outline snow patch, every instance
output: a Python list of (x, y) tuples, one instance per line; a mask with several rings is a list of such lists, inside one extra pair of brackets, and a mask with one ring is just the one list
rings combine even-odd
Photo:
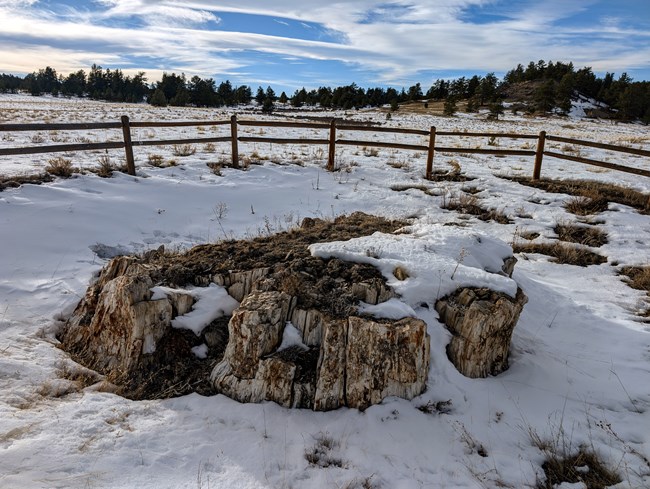
[(194, 332), (198, 336), (204, 328), (214, 320), (223, 316), (232, 315), (233, 311), (239, 306), (238, 302), (228, 294), (226, 289), (216, 284), (210, 284), (210, 287), (199, 287), (188, 289), (173, 289), (161, 286), (153, 287), (151, 290), (153, 293), (151, 300), (158, 300), (164, 298), (171, 292), (180, 292), (192, 295), (196, 300), (191, 311), (184, 315), (177, 316), (171, 323), (172, 327), (180, 329), (188, 329)]

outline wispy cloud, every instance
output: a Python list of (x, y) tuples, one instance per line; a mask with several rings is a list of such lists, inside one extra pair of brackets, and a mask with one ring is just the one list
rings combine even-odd
[[(502, 72), (530, 59), (561, 60), (608, 70), (638, 69), (650, 71), (649, 24), (642, 16), (609, 12), (606, 0), (548, 0), (542, 4), (533, 1), (473, 0), (406, 1), (340, 0), (325, 4), (319, 0), (280, 0), (272, 3), (265, 0), (228, 0), (216, 3), (210, 0), (97, 0), (80, 9), (70, 0), (53, 0), (47, 4), (33, 0), (0, 0), (0, 69), (25, 73), (49, 63), (64, 72), (88, 67), (86, 60), (124, 66), (140, 63), (142, 68), (158, 74), (161, 70), (178, 71), (205, 76), (247, 75), (267, 80), (270, 74), (258, 72), (252, 52), (313, 63), (312, 71), (294, 84), (314, 83), (314, 72), (332, 79), (339, 75), (316, 69), (318, 62), (337, 62), (374, 83), (395, 84), (423, 81), (421, 76), (450, 71)], [(262, 35), (255, 28), (260, 18), (287, 28)], [(221, 16), (239, 14), (242, 20), (234, 27), (222, 28)], [(629, 0), (642, 10), (647, 0)], [(278, 72), (278, 79), (286, 78), (286, 73)]]

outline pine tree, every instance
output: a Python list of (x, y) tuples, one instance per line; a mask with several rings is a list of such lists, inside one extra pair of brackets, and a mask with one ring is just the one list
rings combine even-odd
[(559, 83), (556, 94), (557, 104), (558, 108), (562, 111), (563, 114), (567, 114), (570, 112), (572, 105), (572, 99), (574, 91), (574, 79), (573, 74), (567, 72), (562, 78)]
[(150, 100), (150, 104), (154, 106), (162, 107), (166, 107), (167, 105), (167, 100), (164, 94), (161, 89), (156, 89), (153, 94)]
[(453, 116), (457, 111), (458, 110), (455, 97), (451, 97), (451, 96), (446, 98), (443, 108), (443, 115), (448, 116)]
[(274, 103), (271, 97), (268, 97), (264, 99), (262, 106), (262, 112), (266, 114), (271, 114), (275, 108)]
[(555, 82), (549, 79), (540, 86), (535, 92), (535, 97), (534, 95), (537, 110), (545, 113), (551, 111), (555, 105)]
[(503, 115), (505, 111), (504, 105), (501, 101), (497, 101), (492, 103), (489, 105), (489, 114), (488, 118), (493, 120), (497, 120), (499, 119), (499, 115)]

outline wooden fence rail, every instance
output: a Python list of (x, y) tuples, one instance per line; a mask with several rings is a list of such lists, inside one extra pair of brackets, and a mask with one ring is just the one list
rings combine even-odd
[[(544, 156), (556, 158), (643, 176), (650, 177), (650, 170), (621, 165), (568, 154), (545, 150), (546, 141), (559, 142), (650, 158), (650, 151), (646, 150), (550, 135), (542, 130), (538, 135), (497, 132), (436, 131), (434, 125), (428, 130), (409, 128), (379, 127), (340, 123), (333, 119), (328, 123), (319, 123), (288, 121), (239, 120), (235, 114), (229, 120), (207, 121), (153, 121), (131, 122), (125, 114), (120, 122), (32, 124), (0, 124), (0, 132), (43, 131), (65, 131), (122, 129), (123, 141), (115, 142), (66, 144), (7, 148), (0, 148), (0, 156), (112, 149), (125, 149), (128, 174), (135, 175), (135, 160), (132, 147), (212, 143), (231, 143), (232, 166), (239, 169), (239, 143), (257, 143), (311, 145), (328, 145), (327, 171), (335, 171), (336, 145), (390, 148), (422, 152), (427, 154), (425, 178), (431, 179), (433, 175), (433, 163), (435, 152), (478, 154), (498, 156), (535, 156), (532, 179), (541, 179), (541, 169)], [(230, 136), (157, 140), (132, 140), (132, 128), (178, 127), (201, 126), (224, 126), (230, 125)], [(436, 137), (472, 138), (478, 137), (537, 140), (537, 150), (465, 147), (437, 145)], [(329, 132), (328, 137), (293, 138), (283, 137), (238, 136), (238, 126), (251, 127), (267, 127), (324, 130)], [(428, 137), (426, 145), (400, 142), (347, 139), (337, 136), (347, 132), (364, 132), (405, 134)]]

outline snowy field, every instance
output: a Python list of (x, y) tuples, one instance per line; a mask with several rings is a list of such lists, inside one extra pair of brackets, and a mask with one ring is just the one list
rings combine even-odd
[[(608, 243), (592, 250), (607, 257), (607, 263), (585, 267), (555, 264), (546, 255), (519, 254), (513, 277), (529, 298), (513, 336), (509, 370), (495, 377), (471, 380), (459, 374), (444, 354), (450, 336), (431, 306), (458, 266), (461, 278), (473, 275), (471, 259), (440, 260), (437, 270), (427, 268), (420, 246), (445, 236), (448, 244), (458, 232), (487, 237), (499, 254), (524, 232), (540, 233), (535, 242), (553, 241), (555, 224), (579, 222), (562, 206), (572, 196), (528, 188), (501, 176), (531, 176), (534, 157), (435, 154), (434, 169), (460, 168), (471, 182), (426, 182), (423, 178), (426, 154), (398, 150), (338, 147), (336, 173), (325, 172), (326, 147), (240, 143), (240, 155), (252, 163), (245, 171), (223, 168), (218, 176), (206, 164), (228, 160), (230, 148), (227, 144), (197, 145), (193, 156), (175, 156), (171, 147), (135, 148), (137, 177), (116, 173), (109, 179), (86, 173), (40, 185), (26, 185), (0, 192), (0, 488), (431, 488), (534, 487), (543, 477), (544, 454), (533, 440), (538, 438), (574, 453), (581, 445), (593, 451), (624, 480), (616, 488), (650, 488), (650, 327), (638, 315), (648, 307), (646, 293), (628, 287), (618, 274), (622, 266), (650, 264), (650, 216), (613, 202), (591, 222), (608, 235)], [(377, 267), (389, 270), (395, 262), (415, 272), (411, 286), (406, 280), (398, 310), (412, 311), (427, 323), (431, 340), (431, 364), (426, 392), (411, 401), (391, 398), (364, 411), (341, 409), (327, 413), (285, 409), (271, 403), (244, 406), (221, 395), (210, 397), (195, 395), (160, 401), (131, 401), (90, 387), (82, 389), (60, 373), (80, 370), (58, 347), (54, 335), (111, 253), (139, 253), (159, 247), (181, 249), (226, 238), (250, 238), (297, 226), (304, 217), (330, 218), (358, 210), (411, 222), (411, 234), (397, 245), (386, 236), (365, 237), (360, 249), (375, 248)], [(336, 112), (350, 120), (426, 129), (536, 133), (544, 129), (549, 134), (650, 149), (650, 133), (646, 126), (567, 118), (529, 118), (507, 114), (503, 121), (488, 122), (483, 114), (443, 118), (395, 113), (390, 121), (377, 111)], [(0, 94), (0, 123), (117, 121), (125, 113), (133, 120), (225, 120), (230, 111), (170, 108)], [(542, 177), (585, 178), (650, 192), (650, 179), (545, 157)], [(121, 140), (121, 131), (0, 133), (0, 147)], [(484, 207), (497, 209), (512, 218), (513, 224), (485, 222), (440, 207), (470, 187)], [(133, 129), (133, 140), (223, 136), (228, 126), (197, 128)], [(36, 173), (56, 154), (0, 158), (0, 175)], [(606, 161), (650, 169), (649, 159), (551, 143), (550, 147)], [(326, 132), (240, 128), (241, 135), (326, 138)], [(63, 155), (79, 167), (96, 166), (103, 152)], [(310, 464), (304, 454), (320, 446), (335, 463), (327, 467)], [(315, 252), (355, 255), (345, 243), (315, 247)], [(498, 140), (495, 145), (532, 149), (536, 142)], [(449, 144), (487, 147), (487, 139), (450, 140)], [(176, 165), (161, 169), (148, 164), (150, 154)], [(108, 158), (119, 165), (123, 151), (108, 151)], [(424, 138), (399, 136), (400, 141), (426, 144)], [(418, 407), (437, 404), (445, 409), (428, 413)], [(561, 489), (585, 489), (580, 483), (560, 485)], [(310, 116), (332, 117), (332, 113), (309, 112)], [(344, 136), (365, 139), (369, 132)], [(241, 112), (240, 119), (262, 117)]]

